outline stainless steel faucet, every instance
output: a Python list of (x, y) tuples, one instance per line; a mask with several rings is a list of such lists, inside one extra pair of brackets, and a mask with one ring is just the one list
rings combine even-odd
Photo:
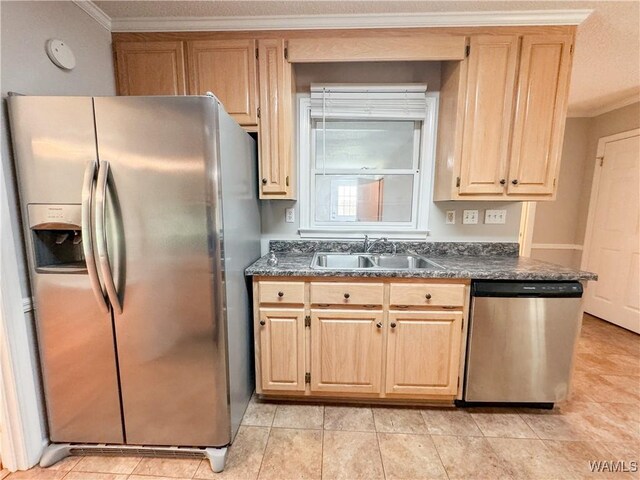
[(369, 238), (366, 234), (365, 236), (363, 250), (365, 253), (369, 253), (372, 247), (379, 243), (384, 243), (388, 242), (388, 238), (384, 237), (379, 238), (373, 241), (374, 242), (369, 242)]

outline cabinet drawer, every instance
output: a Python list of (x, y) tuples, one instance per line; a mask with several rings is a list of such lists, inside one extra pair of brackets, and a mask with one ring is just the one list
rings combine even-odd
[(343, 305), (381, 305), (383, 301), (383, 283), (342, 283), (312, 282), (310, 285), (311, 304)]
[(390, 305), (401, 306), (446, 306), (463, 307), (465, 298), (465, 286), (456, 284), (433, 284), (425, 283), (413, 284), (390, 284)]
[(304, 304), (304, 282), (293, 282), (271, 281), (261, 281), (259, 284), (259, 295), (260, 303), (279, 304)]

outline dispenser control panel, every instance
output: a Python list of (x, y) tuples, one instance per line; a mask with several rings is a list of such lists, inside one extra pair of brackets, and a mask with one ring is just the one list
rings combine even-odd
[(77, 230), (81, 229), (81, 204), (28, 204), (29, 225), (31, 229), (60, 229)]

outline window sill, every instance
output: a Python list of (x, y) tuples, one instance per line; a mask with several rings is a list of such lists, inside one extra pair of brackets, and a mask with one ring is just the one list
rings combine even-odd
[(429, 230), (414, 230), (404, 231), (387, 227), (375, 228), (361, 228), (352, 229), (342, 228), (329, 229), (327, 228), (320, 229), (304, 228), (300, 228), (298, 232), (301, 238), (330, 238), (349, 239), (353, 238), (360, 239), (365, 235), (384, 236), (391, 239), (420, 240), (426, 240), (429, 235)]

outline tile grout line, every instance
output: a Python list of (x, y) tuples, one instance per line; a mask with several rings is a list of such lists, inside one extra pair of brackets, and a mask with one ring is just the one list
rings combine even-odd
[[(325, 441), (324, 428), (321, 432), (321, 446), (320, 467), (320, 480), (322, 480), (323, 476), (324, 456), (324, 443)], [(323, 423), (324, 421), (324, 412), (323, 414)], [(324, 427), (324, 422), (323, 425)]]
[(383, 478), (386, 480), (387, 476), (382, 455), (379, 437), (380, 432), (375, 431), (375, 434), (376, 440), (378, 447), (378, 451), (381, 463)]
[[(435, 441), (434, 442), (433, 436), (432, 434), (428, 434), (435, 450), (439, 460), (442, 466), (446, 476), (448, 480), (450, 480), (450, 476), (445, 464), (444, 463)], [(475, 437), (473, 438), (477, 438), (479, 437)]]
[(443, 470), (447, 479), (450, 480), (450, 476), (442, 459), (432, 435), (430, 431), (429, 424), (423, 414), (423, 412), (426, 410), (422, 409), (420, 411), (420, 416), (427, 431), (427, 435), (437, 455)]
[(258, 480), (260, 476), (264, 462), (264, 460), (273, 429), (273, 424), (275, 420), (276, 413), (277, 413), (278, 406), (276, 403), (276, 408), (274, 409), (270, 424), (268, 427), (269, 431), (267, 438), (267, 441), (263, 450), (259, 468), (256, 476), (256, 480)]
[(267, 440), (263, 449), (262, 452), (260, 463), (258, 470), (256, 474), (255, 479), (256, 480), (258, 479), (261, 471), (265, 456), (272, 429), (271, 427), (266, 427), (270, 430), (267, 436)]
[(517, 411), (516, 412), (517, 416), (535, 436), (535, 438), (542, 441), (543, 440), (540, 436), (526, 420), (527, 419), (523, 418), (521, 413)]
[(324, 428), (325, 424), (326, 406), (324, 404), (322, 407), (322, 418), (321, 441), (321, 445), (320, 468), (320, 480), (322, 480), (323, 475), (324, 459), (324, 448), (325, 436), (325, 432)]

